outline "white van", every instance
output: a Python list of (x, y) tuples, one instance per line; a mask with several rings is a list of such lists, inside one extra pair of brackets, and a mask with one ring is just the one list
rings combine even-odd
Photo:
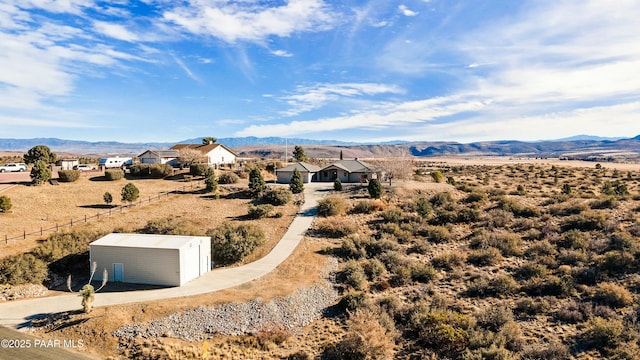
[(121, 168), (129, 166), (131, 166), (133, 162), (131, 157), (110, 157), (108, 158), (100, 158), (99, 161), (98, 165), (99, 167), (110, 168)]

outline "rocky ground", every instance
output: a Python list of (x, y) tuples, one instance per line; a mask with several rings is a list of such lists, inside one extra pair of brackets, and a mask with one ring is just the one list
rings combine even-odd
[(48, 289), (41, 285), (26, 284), (24, 285), (12, 286), (0, 287), (0, 302), (7, 301), (24, 298), (28, 298), (44, 296), (47, 293)]
[(259, 332), (277, 329), (286, 330), (293, 333), (322, 316), (326, 308), (334, 304), (339, 296), (333, 285), (333, 279), (338, 266), (337, 260), (331, 259), (325, 266), (325, 283), (299, 289), (294, 294), (264, 302), (260, 298), (244, 303), (230, 303), (219, 306), (209, 307), (201, 306), (191, 310), (156, 319), (143, 323), (136, 323), (123, 326), (116, 330), (113, 335), (119, 338), (120, 343), (127, 343), (137, 338), (152, 339), (160, 337), (170, 337), (190, 341), (197, 341), (205, 339), (215, 334), (229, 335), (254, 334)]

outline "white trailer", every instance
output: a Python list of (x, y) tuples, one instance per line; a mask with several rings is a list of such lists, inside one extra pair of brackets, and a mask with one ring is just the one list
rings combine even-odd
[(109, 157), (107, 158), (100, 158), (98, 165), (99, 167), (110, 168), (120, 168), (132, 165), (133, 162), (131, 157)]

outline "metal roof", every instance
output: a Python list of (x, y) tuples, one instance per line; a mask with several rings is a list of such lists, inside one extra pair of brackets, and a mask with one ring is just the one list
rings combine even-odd
[(332, 167), (337, 167), (344, 170), (352, 173), (355, 172), (373, 172), (378, 171), (378, 168), (375, 166), (359, 160), (339, 160), (328, 165), (322, 168), (321, 171)]
[(278, 169), (275, 170), (277, 171), (288, 172), (292, 172), (296, 169), (297, 169), (301, 172), (310, 172), (314, 173), (319, 171), (321, 167), (304, 162), (297, 162), (297, 163), (289, 165), (285, 167)]
[(162, 235), (148, 234), (113, 233), (112, 233), (90, 243), (90, 246), (107, 246), (120, 247), (143, 248), (170, 249), (179, 249), (190, 243), (195, 241), (199, 242), (203, 239), (207, 239), (207, 237), (199, 236)]

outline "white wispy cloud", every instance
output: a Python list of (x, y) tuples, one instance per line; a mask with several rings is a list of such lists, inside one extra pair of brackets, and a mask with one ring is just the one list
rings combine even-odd
[(231, 1), (195, 2), (186, 6), (181, 6), (167, 11), (162, 15), (165, 21), (177, 24), (189, 32), (196, 34), (213, 36), (230, 43), (238, 41), (261, 42), (270, 36), (287, 37), (297, 32), (319, 31), (328, 29), (333, 20), (328, 6), (322, 0), (290, 0), (279, 6), (268, 6), (263, 3), (248, 1)]
[[(282, 134), (287, 136), (343, 130), (393, 129), (404, 124), (413, 124), (412, 130), (400, 137), (417, 140), (428, 138), (437, 139), (546, 139), (572, 135), (577, 132), (614, 136), (629, 132), (629, 136), (640, 133), (640, 123), (637, 119), (640, 97), (640, 78), (631, 74), (640, 74), (640, 45), (636, 31), (640, 5), (637, 1), (622, 1), (614, 7), (596, 0), (586, 1), (566, 0), (536, 4), (535, 8), (525, 7), (523, 11), (445, 43), (406, 42), (408, 34), (402, 34), (386, 45), (388, 55), (384, 69), (410, 74), (448, 69), (450, 76), (460, 77), (456, 88), (449, 89), (449, 95), (417, 101), (387, 102), (363, 111), (355, 111), (351, 114), (305, 121), (300, 120), (282, 124), (253, 125), (242, 130), (238, 134), (264, 136)], [(300, 92), (287, 98), (295, 114), (314, 109), (330, 100), (334, 93), (320, 88)], [(433, 62), (439, 51), (458, 55), (449, 57), (450, 64), (437, 64)]]
[(140, 37), (136, 34), (128, 30), (125, 26), (118, 24), (111, 23), (102, 21), (93, 21), (94, 28), (97, 32), (115, 39), (131, 42), (135, 42), (140, 40)]
[(286, 111), (282, 112), (282, 115), (289, 116), (293, 116), (322, 107), (328, 103), (337, 101), (341, 98), (352, 98), (382, 94), (399, 94), (404, 93), (404, 90), (394, 85), (389, 85), (374, 83), (341, 83), (339, 84), (317, 84), (310, 86), (301, 86), (296, 89), (295, 94), (282, 97), (281, 100), (285, 101), (291, 108)]
[(174, 55), (172, 55), (172, 57), (178, 66), (193, 80), (197, 82), (202, 82), (202, 80), (191, 71), (189, 67), (187, 67), (181, 59)]
[(398, 6), (398, 9), (404, 16), (411, 17), (418, 15), (418, 12), (412, 11), (405, 5), (402, 4)]
[(275, 56), (286, 57), (291, 57), (294, 55), (284, 50), (274, 50), (270, 52)]

